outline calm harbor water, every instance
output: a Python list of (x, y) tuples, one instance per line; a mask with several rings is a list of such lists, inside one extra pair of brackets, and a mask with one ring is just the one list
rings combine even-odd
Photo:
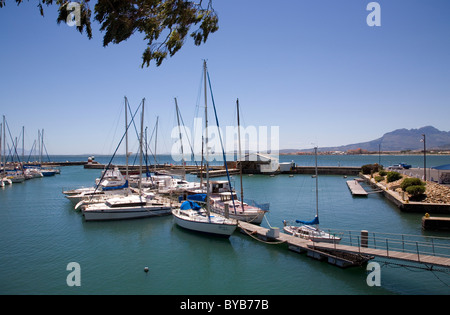
[[(369, 287), (366, 282), (367, 272), (364, 267), (342, 269), (287, 250), (284, 246), (268, 245), (237, 232), (227, 240), (209, 237), (183, 230), (175, 225), (171, 216), (115, 222), (85, 222), (82, 216), (61, 193), (62, 189), (93, 185), (101, 170), (89, 170), (79, 166), (62, 167), (60, 175), (31, 180), (3, 188), (0, 193), (0, 294), (94, 294), (207, 295), (272, 295), (349, 294), (354, 295), (389, 294), (450, 294), (450, 273), (434, 272), (384, 264), (381, 260), (381, 287)], [(372, 194), (367, 198), (352, 197), (342, 176), (319, 176), (319, 202), (321, 227), (359, 231), (363, 229), (377, 232), (410, 234), (422, 236), (433, 235), (449, 237), (449, 233), (421, 231), (421, 214), (403, 214), (380, 195)], [(282, 220), (312, 219), (315, 213), (315, 182), (309, 175), (273, 176), (244, 176), (244, 191), (246, 198), (262, 203), (270, 203), (270, 211), (262, 225), (282, 227)], [(319, 165), (341, 166), (357, 166), (378, 161), (379, 156), (319, 156)], [(420, 167), (423, 163), (422, 156), (380, 156), (383, 165), (404, 162)], [(66, 280), (70, 272), (66, 269), (69, 262), (77, 262), (81, 268), (81, 286), (68, 286)], [(300, 165), (314, 165), (314, 156), (280, 156), (280, 162), (293, 160)], [(427, 165), (434, 166), (450, 163), (450, 156), (427, 156)], [(75, 161), (86, 160), (87, 156), (54, 156), (53, 161)], [(96, 157), (97, 162), (107, 163), (110, 157)], [(234, 184), (239, 191), (239, 179), (234, 177)], [(170, 157), (165, 156), (159, 162), (170, 162)], [(144, 273), (144, 267), (150, 270)]]

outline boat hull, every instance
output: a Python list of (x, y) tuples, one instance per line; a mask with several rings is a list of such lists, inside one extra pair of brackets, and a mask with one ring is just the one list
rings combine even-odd
[[(256, 212), (248, 212), (237, 211), (236, 214), (232, 208), (230, 208), (228, 216), (232, 219), (238, 220), (254, 224), (259, 225), (261, 224), (263, 219), (266, 212), (266, 211), (261, 210)], [(225, 210), (222, 208), (212, 208), (212, 212), (225, 216)]]
[(100, 209), (90, 210), (83, 210), (83, 214), (86, 221), (97, 221), (118, 220), (135, 219), (142, 218), (159, 216), (170, 215), (172, 208), (169, 206), (157, 206), (147, 207), (143, 206), (145, 207), (129, 208)]
[(286, 226), (283, 229), (286, 234), (293, 235), (293, 236), (301, 238), (315, 242), (332, 243), (338, 244), (339, 243), (341, 239), (340, 238), (330, 234), (321, 231), (317, 234), (321, 234), (323, 235), (306, 234), (300, 233), (298, 229), (298, 227)]
[(206, 219), (201, 221), (202, 220), (193, 220), (186, 217), (180, 214), (180, 210), (177, 209), (172, 211), (173, 217), (176, 224), (182, 228), (198, 232), (227, 238), (231, 236), (237, 227), (237, 223), (218, 223), (210, 222)]

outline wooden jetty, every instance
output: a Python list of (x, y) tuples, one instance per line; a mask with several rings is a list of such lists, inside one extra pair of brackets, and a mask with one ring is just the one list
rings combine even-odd
[(361, 231), (361, 242), (356, 246), (332, 243), (318, 242), (314, 242), (304, 239), (279, 232), (278, 228), (273, 228), (269, 229), (240, 221), (238, 225), (242, 232), (251, 236), (269, 243), (284, 243), (288, 245), (288, 249), (300, 253), (305, 253), (310, 257), (323, 261), (324, 260), (331, 264), (344, 268), (362, 265), (375, 257), (398, 260), (422, 264), (426, 266), (426, 268), (431, 269), (435, 266), (439, 267), (450, 268), (450, 257), (435, 255), (430, 255), (426, 252), (420, 253), (417, 246), (417, 252), (390, 250), (389, 247), (384, 248), (370, 248), (368, 245), (369, 237), (367, 231)]
[(352, 195), (359, 196), (368, 196), (368, 192), (361, 186), (357, 180), (348, 180), (346, 183), (352, 194)]

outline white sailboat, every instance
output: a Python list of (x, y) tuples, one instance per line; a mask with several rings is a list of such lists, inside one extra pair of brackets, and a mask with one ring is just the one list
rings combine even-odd
[(288, 222), (284, 220), (284, 226), (283, 230), (288, 234), (315, 242), (340, 243), (341, 238), (331, 234), (327, 233), (319, 228), (318, 203), (318, 182), (317, 159), (317, 147), (315, 147), (315, 168), (316, 190), (316, 215), (314, 219), (310, 221), (306, 221), (296, 220), (297, 224), (298, 223), (304, 224), (299, 226), (292, 225)]
[(128, 187), (128, 182), (119, 169), (117, 168), (104, 170), (101, 177), (96, 179), (96, 185), (92, 187), (86, 187), (63, 191), (64, 196), (75, 204), (86, 198), (90, 198), (94, 196), (110, 196), (119, 194), (123, 194)]
[[(257, 206), (248, 204), (244, 202), (242, 175), (242, 164), (239, 162), (240, 170), (240, 184), (241, 188), (240, 195), (240, 201), (237, 197), (236, 193), (229, 187), (228, 182), (224, 182), (223, 186), (228, 188), (221, 192), (219, 191), (215, 194), (215, 187), (212, 188), (213, 193), (212, 197), (213, 203), (211, 207), (213, 212), (235, 219), (259, 225), (262, 221), (267, 210), (264, 210)], [(241, 161), (241, 151), (240, 130), (241, 128), (240, 123), (239, 104), (239, 100), (236, 101), (237, 111), (238, 137), (239, 143), (239, 161)]]
[[(205, 203), (205, 208), (200, 207), (197, 203), (190, 201), (185, 201), (179, 209), (172, 210), (172, 214), (177, 225), (183, 228), (198, 232), (210, 234), (223, 237), (230, 237), (237, 227), (237, 220), (228, 219), (218, 214), (211, 215), (211, 202), (210, 197), (209, 174), (208, 151), (208, 137), (207, 132), (208, 128), (207, 103), (207, 92), (206, 85), (207, 75), (206, 62), (205, 60), (203, 66), (204, 74), (205, 108), (205, 123), (206, 137), (205, 141), (206, 147), (206, 177), (207, 181), (206, 190), (206, 194), (194, 195), (195, 196), (199, 196), (197, 201)], [(191, 200), (196, 197), (190, 196)]]
[[(169, 215), (173, 207), (171, 202), (165, 202), (159, 199), (153, 197), (149, 198), (141, 194), (142, 190), (141, 184), (139, 182), (139, 194), (131, 194), (129, 190), (127, 194), (122, 196), (116, 196), (109, 198), (102, 202), (96, 203), (90, 203), (81, 207), (84, 216), (86, 221), (120, 220), (127, 219), (133, 219), (165, 215)], [(139, 173), (142, 173), (142, 160), (143, 148), (142, 144), (144, 108), (144, 99), (142, 103), (141, 130), (140, 137), (140, 168)], [(127, 169), (126, 171), (128, 176), (128, 153), (126, 156)], [(127, 119), (126, 119), (126, 138), (128, 138), (127, 133), (128, 128)], [(126, 140), (126, 152), (128, 152), (128, 140)], [(125, 101), (126, 114), (127, 110)]]

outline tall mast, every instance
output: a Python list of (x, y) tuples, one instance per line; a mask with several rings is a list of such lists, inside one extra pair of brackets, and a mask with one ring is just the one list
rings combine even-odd
[(154, 154), (155, 166), (154, 168), (156, 172), (157, 159), (156, 161), (157, 144), (157, 140), (158, 128), (158, 123), (159, 117), (158, 115), (156, 120), (155, 135), (155, 150)]
[(183, 146), (181, 130), (179, 114), (179, 109), (177, 103), (177, 99), (175, 98), (174, 97), (175, 101), (176, 108), (178, 127), (179, 131), (179, 135), (181, 147), (182, 160), (183, 170), (183, 177), (181, 178), (185, 179), (185, 175), (186, 173), (184, 155)]
[(207, 105), (207, 85), (206, 81), (207, 79), (207, 75), (206, 60), (204, 60), (204, 86), (205, 108), (205, 132), (206, 160), (206, 168), (207, 190), (207, 214), (209, 219), (210, 209), (210, 199), (209, 168), (209, 163), (208, 161), (209, 157), (208, 150), (209, 152), (208, 141), (208, 126)]
[(316, 186), (316, 215), (318, 218), (318, 174), (317, 157), (317, 147), (315, 147), (315, 168)]
[(139, 195), (141, 195), (142, 191), (142, 168), (143, 150), (143, 146), (142, 142), (143, 138), (143, 134), (144, 116), (144, 107), (145, 97), (142, 101), (142, 107), (141, 122), (140, 141), (140, 157), (139, 176)]
[[(125, 101), (124, 103), (125, 107), (125, 126), (126, 144), (126, 165), (126, 181), (130, 180), (129, 179), (128, 172), (128, 133), (127, 112), (128, 111), (127, 104), (127, 100), (126, 96), (124, 97)], [(129, 183), (128, 181), (127, 191), (129, 194)]]
[(23, 125), (22, 132), (22, 163), (24, 163), (24, 127)]
[(238, 98), (236, 102), (237, 106), (237, 116), (238, 130), (238, 134), (239, 152), (239, 159), (240, 177), (241, 195), (241, 203), (242, 209), (244, 212), (244, 205), (243, 192), (242, 173), (242, 161), (241, 150), (240, 131), (241, 127), (240, 125), (239, 106), (239, 101)]

